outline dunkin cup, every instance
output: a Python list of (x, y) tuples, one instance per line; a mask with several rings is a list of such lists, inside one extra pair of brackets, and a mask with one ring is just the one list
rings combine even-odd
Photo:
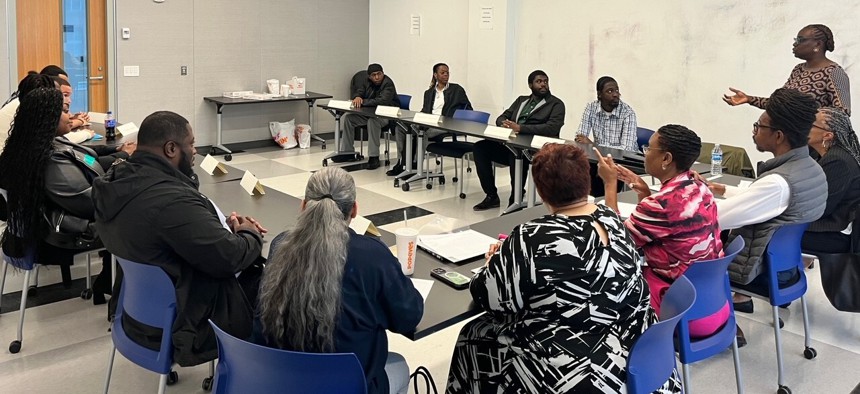
[(418, 231), (417, 229), (404, 227), (405, 228), (400, 228), (395, 231), (397, 251), (397, 256), (401, 266), (402, 271), (404, 275), (412, 275), (414, 271), (414, 267), (417, 251), (417, 241)]

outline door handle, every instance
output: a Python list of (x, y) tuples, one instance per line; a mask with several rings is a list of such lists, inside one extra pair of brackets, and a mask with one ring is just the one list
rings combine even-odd
[(92, 76), (87, 78), (90, 80), (103, 80), (104, 78), (104, 76), (98, 76), (92, 77)]

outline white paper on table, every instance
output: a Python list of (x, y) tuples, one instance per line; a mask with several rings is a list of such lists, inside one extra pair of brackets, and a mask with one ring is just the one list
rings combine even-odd
[(364, 235), (367, 233), (378, 236), (381, 236), (380, 232), (374, 224), (368, 219), (360, 215), (358, 215), (351, 220), (349, 227), (351, 229), (360, 235)]
[(637, 204), (626, 203), (622, 202), (618, 202), (619, 216), (623, 219), (629, 218), (635, 210)]
[(352, 101), (344, 100), (330, 100), (327, 104), (327, 106), (334, 108), (347, 110), (352, 108)]
[(103, 124), (105, 120), (106, 116), (106, 113), (94, 112), (89, 112), (88, 114), (90, 123), (99, 123)]
[(254, 175), (246, 170), (240, 182), (240, 186), (250, 195), (254, 195), (255, 191), (264, 196), (265, 192), (262, 185)]
[(433, 280), (421, 279), (415, 278), (411, 278), (413, 285), (418, 291), (421, 295), (426, 305), (426, 302), (434, 282)]
[(748, 188), (752, 183), (752, 181), (746, 180), (740, 180), (738, 186), (736, 187), (745, 189)]
[(500, 127), (496, 126), (488, 125), (483, 134), (486, 136), (493, 137), (497, 139), (507, 140), (514, 134), (512, 129)]
[(439, 115), (428, 114), (419, 112), (415, 114), (412, 120), (413, 122), (431, 125), (437, 125), (442, 122)]
[(137, 126), (132, 122), (129, 123), (127, 123), (117, 126), (116, 125), (116, 130), (122, 137), (121, 142), (137, 142), (137, 134), (139, 130)]
[(374, 114), (381, 116), (394, 117), (398, 117), (401, 115), (399, 107), (389, 106), (377, 106)]
[(530, 143), (532, 148), (540, 149), (546, 144), (550, 143), (565, 144), (566, 141), (562, 139), (548, 137), (535, 135)]
[(205, 158), (201, 161), (200, 167), (210, 175), (216, 175), (213, 173), (217, 170), (221, 173), (226, 174), (228, 173), (226, 167), (219, 161), (208, 153)]
[(707, 181), (712, 181), (722, 177), (722, 175), (713, 175), (706, 178)]

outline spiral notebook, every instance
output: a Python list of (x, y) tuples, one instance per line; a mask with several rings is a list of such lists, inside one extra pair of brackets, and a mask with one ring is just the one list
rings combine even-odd
[(499, 241), (495, 239), (474, 230), (469, 229), (464, 231), (452, 233), (433, 235), (420, 235), (418, 238), (418, 247), (440, 260), (453, 263), (459, 263), (467, 261), (483, 255), (489, 250), (490, 245)]

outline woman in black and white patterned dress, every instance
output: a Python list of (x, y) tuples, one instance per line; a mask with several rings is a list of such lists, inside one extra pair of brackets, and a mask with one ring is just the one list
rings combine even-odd
[[(569, 145), (547, 144), (539, 151), (532, 163), (532, 174), (539, 193), (551, 214), (517, 226), (506, 240), (490, 249), (486, 267), (474, 277), (470, 289), (474, 300), (487, 313), (470, 322), (462, 329), (455, 348), (447, 386), (448, 393), (605, 393), (626, 392), (626, 362), (630, 348), (653, 319), (647, 286), (641, 274), (634, 245), (619, 217), (612, 209), (586, 202), (590, 183), (587, 157), (580, 148)], [(680, 392), (680, 384), (673, 378), (666, 383), (660, 393)]]

